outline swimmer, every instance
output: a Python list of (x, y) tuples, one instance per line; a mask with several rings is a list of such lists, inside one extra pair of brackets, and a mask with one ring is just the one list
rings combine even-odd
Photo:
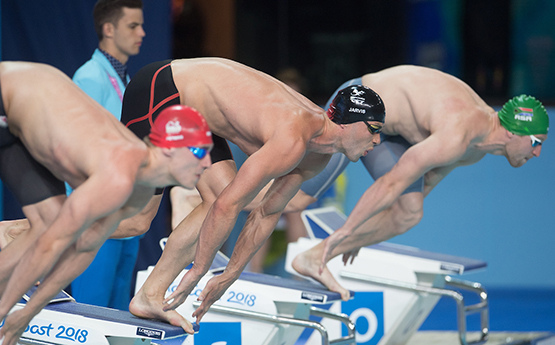
[[(230, 60), (215, 58), (201, 58), (158, 62), (145, 67), (134, 76), (126, 90), (123, 106), (122, 121), (139, 136), (148, 131), (150, 121), (168, 104), (184, 104), (198, 109), (205, 117), (214, 135), (213, 165), (204, 172), (197, 187), (203, 201), (177, 227), (170, 236), (160, 259), (150, 276), (130, 304), (130, 311), (136, 316), (161, 319), (173, 323), (178, 319), (185, 321), (175, 310), (185, 299), (207, 271), (217, 251), (229, 235), (240, 211), (250, 202), (269, 181), (274, 180), (263, 200), (251, 213), (240, 235), (226, 270), (210, 280), (199, 297), (202, 303), (193, 315), (198, 323), (209, 308), (239, 276), (249, 261), (273, 230), (286, 204), (296, 193), (302, 182), (316, 175), (327, 163), (332, 154), (339, 152), (354, 162), (374, 148), (379, 142), (379, 132), (384, 121), (385, 109), (380, 97), (368, 87), (352, 86), (345, 90), (345, 99), (340, 109), (327, 115), (324, 111), (306, 98), (275, 78)], [(234, 143), (249, 156), (238, 172), (225, 139)], [(194, 260), (194, 265), (183, 278), (173, 294), (163, 299), (168, 287), (182, 270)], [(192, 334), (191, 324), (184, 330)]]
[[(501, 155), (506, 157), (511, 166), (520, 167), (532, 158), (540, 156), (542, 144), (547, 138), (549, 122), (548, 115), (542, 104), (533, 97), (522, 95), (509, 100), (497, 114), (467, 85), (459, 79), (434, 69), (414, 66), (398, 66), (352, 80), (343, 85), (362, 83), (379, 93), (387, 107), (387, 117), (382, 136), (382, 143), (361, 160), (375, 181), (360, 199), (343, 226), (315, 247), (297, 256), (292, 263), (294, 269), (301, 274), (316, 279), (332, 290), (348, 297), (348, 291), (339, 285), (325, 265), (332, 258), (342, 254), (345, 265), (354, 259), (360, 248), (386, 240), (403, 233), (419, 223), (423, 215), (423, 200), (442, 179), (457, 167), (477, 163), (487, 154)], [(304, 183), (299, 193), (288, 207), (292, 210), (299, 210), (314, 201), (320, 191), (325, 190), (349, 163), (336, 154), (322, 173), (315, 178)]]
[[(32, 318), (62, 289), (86, 268), (104, 241), (114, 230), (122, 219), (132, 216), (149, 202), (156, 188), (172, 185), (194, 188), (203, 170), (210, 166), (209, 150), (212, 146), (211, 134), (204, 118), (194, 109), (180, 106), (165, 109), (154, 124), (151, 135), (143, 141), (139, 139), (106, 110), (82, 91), (62, 72), (48, 65), (24, 62), (0, 62), (1, 110), (7, 125), (0, 128), (0, 178), (17, 197), (31, 226), (0, 252), (0, 320), (5, 319), (0, 335), (4, 345), (15, 344)], [(7, 315), (12, 308), (39, 279), (41, 283), (25, 307)], [(70, 196), (65, 197), (65, 187), (63, 181), (67, 181), (74, 191)]]

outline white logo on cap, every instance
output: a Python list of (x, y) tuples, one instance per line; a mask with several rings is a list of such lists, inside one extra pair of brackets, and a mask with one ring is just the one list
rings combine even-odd
[(365, 114), (366, 110), (364, 109), (354, 108), (352, 107), (347, 111), (352, 112), (358, 113)]
[(360, 97), (361, 96), (365, 94), (365, 91), (361, 90), (353, 89), (350, 98), (351, 102), (352, 102), (357, 105), (364, 105), (364, 98)]
[(166, 139), (168, 141), (174, 141), (183, 140), (184, 138), (185, 137), (181, 134), (182, 128), (179, 121), (175, 120), (176, 121), (168, 121), (168, 122), (165, 127), (167, 136)]
[(364, 94), (365, 92), (362, 90), (353, 89), (352, 91), (352, 95), (356, 96), (360, 96)]
[(177, 121), (168, 121), (165, 128), (166, 129), (166, 133), (170, 135), (180, 133), (182, 129), (182, 128), (179, 121), (175, 120)]

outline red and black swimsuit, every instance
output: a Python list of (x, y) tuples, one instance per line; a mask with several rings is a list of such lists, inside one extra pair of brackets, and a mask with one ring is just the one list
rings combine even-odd
[[(163, 108), (180, 103), (179, 93), (175, 85), (171, 68), (171, 59), (152, 63), (142, 68), (132, 79), (126, 88), (123, 100), (123, 104), (121, 120), (125, 125), (141, 139), (148, 135), (155, 119)], [(213, 163), (224, 160), (233, 159), (230, 148), (225, 139), (213, 134), (214, 147), (210, 154)]]

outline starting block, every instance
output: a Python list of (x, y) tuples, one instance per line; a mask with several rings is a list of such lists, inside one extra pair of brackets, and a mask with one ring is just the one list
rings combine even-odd
[[(186, 334), (181, 327), (176, 327), (160, 321), (137, 318), (128, 312), (113, 309), (78, 303), (69, 295), (62, 291), (38, 314), (33, 318), (17, 344), (34, 345), (51, 345), (55, 344), (64, 345), (74, 344), (85, 345), (149, 345), (153, 341), (183, 338)], [(33, 287), (11, 311), (12, 312), (23, 308), (37, 287)], [(4, 320), (1, 321), (0, 328), (4, 325)]]
[[(488, 340), (489, 322), (487, 293), (481, 284), (457, 279), (452, 276), (483, 269), (488, 265), (483, 261), (424, 251), (417, 248), (385, 242), (360, 249), (354, 263), (344, 266), (340, 256), (329, 261), (328, 268), (341, 286), (356, 292), (356, 298), (347, 302), (337, 301), (333, 307), (335, 311), (347, 314), (356, 325), (356, 344), (377, 344), (382, 345), (405, 344), (418, 329), (442, 296), (453, 298), (457, 306), (456, 314), (460, 344), (483, 344)], [(307, 210), (302, 213), (303, 222), (307, 228), (309, 238), (300, 238), (297, 242), (289, 244), (286, 259), (286, 271), (298, 275), (290, 265), (294, 258), (299, 254), (313, 247), (343, 225), (347, 217), (333, 207)], [(480, 313), (480, 331), (479, 339), (469, 342), (466, 335), (466, 316), (475, 313)], [(474, 292), (478, 295), (480, 302), (473, 305), (466, 305), (460, 289)], [(318, 339), (311, 336), (305, 344), (319, 344)], [(333, 323), (322, 323), (329, 329), (333, 329)], [(337, 330), (342, 327), (335, 322)]]
[[(185, 345), (221, 344), (232, 345), (263, 345), (294, 345), (305, 329), (314, 330), (322, 344), (354, 344), (355, 327), (346, 315), (334, 313), (326, 309), (325, 306), (340, 300), (340, 294), (328, 290), (320, 284), (304, 280), (296, 280), (261, 274), (245, 272), (231, 286), (217, 302), (212, 305), (200, 323), (199, 332), (194, 335), (188, 335), (184, 341), (179, 343)], [(209, 279), (216, 275), (221, 274), (230, 260), (219, 251), (209, 271), (201, 280), (183, 304), (175, 310), (192, 322), (191, 315), (200, 304), (197, 298)], [(347, 331), (345, 336), (341, 336), (341, 332), (331, 332), (319, 322), (310, 317), (319, 319), (333, 320), (344, 326)], [(137, 273), (136, 293), (152, 271), (153, 266), (146, 270)], [(175, 290), (187, 270), (186, 268), (169, 287), (166, 296)], [(156, 344), (178, 344), (171, 341), (157, 341)], [(319, 309), (316, 305), (324, 307)]]

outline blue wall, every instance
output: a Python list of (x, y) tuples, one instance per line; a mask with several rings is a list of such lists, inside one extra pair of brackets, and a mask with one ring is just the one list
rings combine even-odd
[[(404, 234), (393, 238), (390, 242), (408, 245), (431, 251), (484, 260), (489, 264), (485, 271), (467, 275), (462, 278), (483, 283), (487, 287), (555, 288), (555, 225), (555, 216), (553, 198), (555, 194), (555, 150), (549, 140), (543, 145), (540, 157), (534, 158), (520, 168), (512, 168), (503, 156), (487, 156), (481, 161), (471, 166), (457, 168), (433, 190), (424, 202), (424, 218), (418, 225)], [(361, 163), (348, 165), (347, 171), (348, 183), (345, 209), (347, 213), (351, 211), (359, 198), (372, 181)], [(555, 108), (547, 108), (553, 119)]]
[[(92, 11), (96, 0), (65, 1), (64, 0), (36, 1), (31, 4), (25, 1), (13, 0), (2, 0), (1, 22), (2, 26), (2, 60), (17, 60), (47, 63), (58, 68), (70, 76), (85, 62), (90, 58), (94, 50), (98, 45), (98, 40), (93, 26)], [(128, 64), (131, 76), (141, 67), (150, 62), (171, 58), (171, 0), (161, 1), (144, 1), (144, 27), (146, 34), (139, 55), (131, 57)]]

